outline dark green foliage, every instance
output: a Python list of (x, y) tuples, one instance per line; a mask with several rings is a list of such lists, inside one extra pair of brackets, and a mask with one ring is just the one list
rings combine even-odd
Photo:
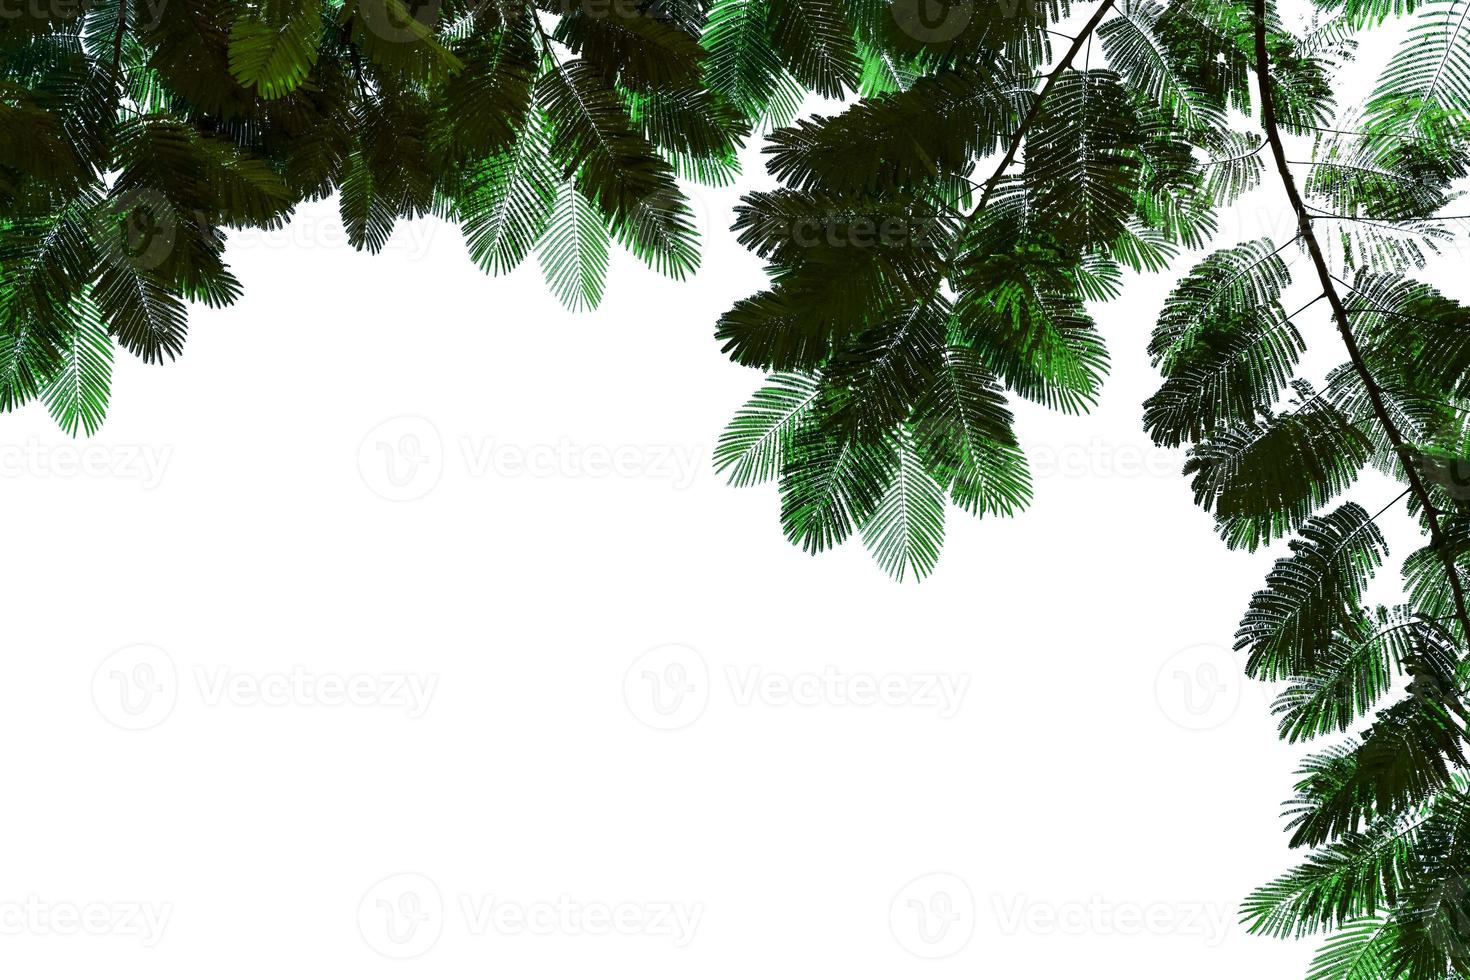
[(1278, 561), (1267, 579), (1266, 588), (1256, 594), (1237, 636), (1237, 648), (1250, 651), (1247, 673), (1260, 680), (1278, 680), (1317, 674), (1317, 655), (1324, 651), (1334, 652), (1333, 643), (1338, 637), (1356, 638), (1365, 620), (1360, 612), (1364, 590), (1386, 554), (1387, 546), (1375, 523), (1360, 506), (1349, 503), (1326, 515), (1311, 518), (1291, 543), (1291, 556)]
[[(719, 60), (706, 45), (707, 3), (409, 3), (399, 0), (185, 0), (152, 7), (132, 0), (89, 0), (69, 16), (41, 14), (46, 5), (19, 7), (0, 35), (0, 411), (42, 396), (64, 429), (94, 431), (105, 413), (111, 356), (98, 331), (149, 363), (174, 359), (185, 347), (188, 302), (229, 305), (242, 290), (223, 260), (227, 229), (279, 227), (300, 203), (340, 192), (341, 217), (354, 247), (376, 252), (385, 247), (398, 221), (433, 213), (460, 222), (477, 265), (504, 274), (536, 251), (554, 292), (571, 308), (594, 306), (602, 295), (613, 240), (665, 275), (686, 278), (698, 265), (697, 233), (678, 177), (726, 181), (749, 127), (745, 107), (712, 82)], [(792, 36), (786, 12), (790, 52), (821, 39), (825, 54), (790, 65), (807, 82), (856, 87), (855, 27), (805, 18)]]
[(1239, 423), (1192, 447), (1183, 473), (1192, 476), (1196, 503), (1215, 514), (1219, 532), (1231, 547), (1255, 549), (1299, 529), (1311, 515), (1349, 488), (1368, 459), (1369, 443), (1346, 414), (1299, 382), (1300, 402), (1281, 415), (1265, 414), (1260, 419)]
[[(943, 539), (943, 509), (933, 506), (936, 486), (950, 502), (976, 515), (1014, 513), (1030, 502), (1030, 478), (1005, 400), (1014, 395), (1066, 412), (1085, 412), (1098, 398), (1109, 360), (1086, 304), (1115, 297), (1123, 269), (1161, 271), (1183, 247), (1196, 247), (1211, 236), (1220, 188), (1241, 188), (1250, 174), (1217, 179), (1191, 149), (1203, 143), (1227, 155), (1235, 144), (1224, 122), (1245, 76), (1198, 78), (1199, 45), (1245, 59), (1244, 33), (1206, 7), (1122, 4), (1102, 2), (1008, 5), (972, 4), (944, 30), (901, 17), (901, 5), (855, 4), (851, 12), (865, 68), (860, 98), (835, 115), (819, 114), (772, 132), (767, 144), (768, 168), (783, 186), (747, 196), (736, 221), (742, 242), (768, 263), (771, 287), (734, 305), (716, 331), (734, 361), (780, 374), (767, 385), (810, 393), (800, 432), (762, 443), (760, 474), (781, 476), (784, 530), (794, 543), (821, 552), (859, 530), (884, 569), (920, 577), (931, 569)], [(716, 456), (744, 484), (754, 469), (731, 451)], [(1089, 63), (1094, 34), (1110, 59), (1108, 68)], [(749, 407), (732, 425), (727, 446), (749, 429)], [(1074, 12), (1081, 32), (1052, 30)], [(888, 9), (893, 21), (863, 16), (874, 6)]]
[[(1251, 931), (1285, 937), (1329, 933), (1309, 975), (1314, 980), (1452, 980), (1470, 972), (1470, 870), (1465, 647), (1470, 631), (1464, 595), (1470, 527), (1466, 517), (1468, 310), (1408, 275), (1449, 233), (1437, 219), (1466, 170), (1462, 65), (1470, 62), (1470, 40), (1458, 27), (1470, 9), (1462, 0), (1320, 2), (1337, 19), (1318, 26), (1315, 38), (1293, 40), (1262, 0), (1253, 0), (1246, 21), (1255, 37), (1249, 65), (1269, 103), (1256, 99), (1266, 137), (1240, 153), (1269, 156), (1301, 231), (1290, 243), (1255, 242), (1215, 252), (1182, 280), (1163, 312), (1151, 349), (1163, 385), (1145, 407), (1145, 425), (1160, 446), (1187, 445), (1197, 501), (1213, 514), (1230, 547), (1253, 549), (1291, 535), (1290, 546), (1251, 601), (1236, 638), (1250, 677), (1282, 684), (1275, 705), (1281, 736), (1292, 743), (1352, 732), (1349, 742), (1309, 755), (1285, 813), (1292, 846), (1312, 849), (1299, 866), (1251, 895), (1242, 912)], [(1351, 53), (1353, 30), (1416, 11), (1422, 20), (1364, 108), (1333, 114), (1312, 50)], [(1369, 463), (1405, 487), (1383, 512), (1405, 501), (1428, 540), (1403, 563), (1405, 602), (1391, 609), (1367, 607), (1367, 591), (1389, 552), (1376, 515), (1344, 498)], [(1281, 298), (1294, 280), (1312, 285), (1315, 347), (1335, 346), (1343, 363), (1314, 386), (1298, 375), (1308, 332), (1286, 314)], [(1290, 160), (1283, 134), (1311, 137), (1310, 159)]]
[(1166, 382), (1145, 405), (1145, 424), (1152, 438), (1161, 445), (1174, 446), (1218, 435), (1231, 426), (1253, 422), (1261, 408), (1275, 403), (1287, 386), (1304, 343), (1280, 302), (1281, 291), (1289, 281), (1285, 262), (1268, 242), (1257, 241), (1230, 248), (1208, 257), (1183, 278), (1170, 297), (1151, 341), (1150, 354)]

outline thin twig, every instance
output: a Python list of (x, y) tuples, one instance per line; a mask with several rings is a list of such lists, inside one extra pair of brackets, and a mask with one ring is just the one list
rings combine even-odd
[(1044, 102), (1063, 74), (1069, 69), (1108, 11), (1114, 6), (1115, 0), (1104, 0), (1092, 17), (1077, 36), (1062, 59), (1047, 76), (1044, 84), (1033, 100), (1021, 124), (1013, 134), (1005, 154), (985, 186), (985, 191), (978, 205), (968, 218), (973, 221), (984, 208), (996, 187), (1018, 155), (1026, 137), (1038, 118)]

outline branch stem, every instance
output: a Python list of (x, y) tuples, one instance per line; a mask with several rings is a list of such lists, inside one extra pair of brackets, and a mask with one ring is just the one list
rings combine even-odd
[(1104, 0), (1095, 11), (1093, 15), (1073, 40), (1063, 57), (1046, 77), (1045, 82), (1032, 101), (1020, 125), (1013, 134), (1005, 155), (987, 182), (978, 204), (968, 217), (967, 222), (973, 222), (984, 210), (989, 200), (1005, 173), (1014, 162), (1027, 136), (1040, 114), (1041, 109), (1048, 95), (1085, 47), (1104, 18), (1115, 4), (1116, 0)]
[(120, 82), (124, 38), (127, 28), (127, 0), (118, 0), (118, 15), (116, 20), (113, 50), (112, 77), (115, 84)]

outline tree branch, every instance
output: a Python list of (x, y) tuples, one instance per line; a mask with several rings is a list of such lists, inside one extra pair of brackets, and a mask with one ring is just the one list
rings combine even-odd
[(1013, 135), (1003, 159), (986, 183), (978, 205), (970, 214), (968, 221), (973, 221), (985, 208), (989, 199), (1007, 170), (1015, 160), (1027, 135), (1033, 126), (1048, 95), (1060, 78), (1070, 67), (1114, 4), (1116, 0), (1104, 0), (1087, 23), (1073, 40), (1066, 54), (1047, 76), (1042, 88), (1037, 93), (1020, 125)]
[(115, 33), (113, 45), (113, 52), (112, 75), (115, 84), (120, 82), (123, 47), (123, 42), (127, 27), (127, 0), (118, 0), (118, 14), (115, 26)]
[(1041, 89), (1037, 92), (1019, 126), (1014, 132), (1005, 154), (985, 184), (977, 205), (964, 219), (962, 228), (956, 236), (946, 263), (949, 268), (953, 266), (969, 231), (984, 212), (993, 193), (1018, 155), (1025, 140), (1040, 114), (1044, 102), (1058, 81), (1087, 44), (1105, 16), (1115, 4), (1116, 0), (1103, 0), (1090, 19), (1076, 36), (1061, 60), (1046, 77)]
[(1353, 367), (1365, 387), (1376, 419), (1386, 434), (1403, 467), (1410, 490), (1419, 502), (1429, 529), (1432, 543), (1441, 557), (1450, 586), (1464, 642), (1470, 642), (1470, 617), (1457, 565), (1440, 521), (1440, 515), (1415, 464), (1413, 453), (1387, 408), (1382, 391), (1368, 367), (1352, 330), (1351, 321), (1312, 225), (1312, 217), (1293, 178), (1276, 116), (1268, 51), (1266, 0), (1254, 0), (1256, 69), (1262, 106), (1262, 119), (1280, 177), (1297, 218), (1300, 231), (1332, 309), (1335, 321)]

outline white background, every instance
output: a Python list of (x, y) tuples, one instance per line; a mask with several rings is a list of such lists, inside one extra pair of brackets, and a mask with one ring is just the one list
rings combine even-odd
[[(1020, 430), (1037, 466), (1035, 506), (1019, 520), (979, 522), (954, 512), (939, 572), (920, 587), (891, 584), (855, 542), (815, 560), (783, 541), (775, 489), (729, 490), (708, 465), (715, 436), (761, 378), (726, 361), (711, 335), (718, 314), (765, 280), (726, 230), (737, 191), (703, 191), (697, 197), (708, 240), (703, 270), (691, 283), (667, 283), (620, 254), (604, 308), (592, 316), (563, 313), (530, 263), (510, 279), (489, 280), (471, 266), (455, 229), (415, 222), (375, 259), (346, 248), (331, 204), (305, 208), (285, 233), (237, 235), (229, 256), (247, 294), (232, 310), (194, 310), (186, 357), (163, 369), (120, 358), (110, 419), (97, 439), (68, 441), (36, 405), (2, 421), (7, 680), (0, 688), (9, 793), (0, 821), (0, 972), (17, 977), (351, 976), (356, 977), (1058, 977), (1107, 970), (1143, 978), (1301, 976), (1312, 946), (1248, 937), (1235, 922), (1239, 899), (1292, 862), (1278, 816), (1299, 752), (1276, 742), (1267, 691), (1241, 683), (1229, 639), (1273, 556), (1227, 553), (1178, 472), (1183, 455), (1150, 448), (1139, 407), (1157, 383), (1144, 349), (1170, 279), (1130, 277), (1126, 297), (1096, 311), (1115, 363), (1101, 407), (1083, 419), (1020, 407)], [(1223, 218), (1220, 244), (1291, 225), (1272, 186)], [(788, 703), (778, 690), (824, 675), (888, 686), (897, 704), (860, 704), (830, 689)], [(1334, 338), (1318, 307), (1302, 327), (1332, 361)], [(964, 693), (953, 714), (924, 695), (937, 678)], [(334, 684), (364, 685), (357, 703), (331, 704)], [(690, 689), (677, 703), (651, 683), (682, 677)], [(1356, 498), (1374, 509), (1393, 495), (1376, 483)], [(97, 917), (94, 936), (67, 926), (69, 912)], [(427, 703), (401, 703), (410, 680), (431, 692)], [(276, 689), (282, 677), (326, 686)], [(624, 924), (596, 936), (602, 913)], [(79, 451), (92, 471), (67, 475)]]

